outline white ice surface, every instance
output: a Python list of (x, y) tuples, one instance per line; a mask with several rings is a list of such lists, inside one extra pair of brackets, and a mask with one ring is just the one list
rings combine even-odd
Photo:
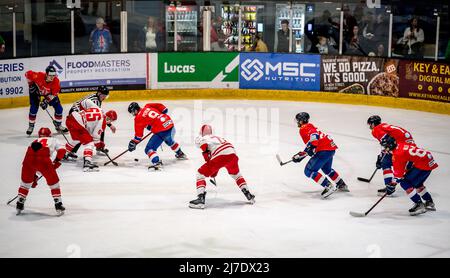
[[(448, 147), (450, 128), (448, 116), (422, 112), (364, 106), (294, 102), (240, 101), (165, 101), (176, 124), (178, 141), (190, 159), (186, 161), (175, 161), (172, 151), (166, 146), (159, 152), (166, 165), (162, 172), (148, 172), (143, 143), (132, 154), (128, 153), (118, 160), (119, 168), (109, 164), (96, 173), (82, 173), (81, 163), (66, 163), (58, 170), (61, 180), (63, 200), (67, 210), (64, 216), (56, 218), (49, 190), (44, 180), (30, 192), (23, 215), (16, 217), (14, 207), (6, 205), (6, 201), (16, 195), (20, 180), (21, 163), (27, 146), (33, 139), (25, 136), (27, 125), (27, 108), (0, 110), (0, 165), (1, 169), (0, 192), (0, 257), (351, 257), (450, 257), (450, 152)], [(366, 218), (354, 218), (349, 215), (350, 210), (364, 212), (377, 200), (376, 191), (382, 183), (382, 175), (378, 172), (371, 184), (356, 181), (357, 176), (369, 177), (373, 170), (379, 147), (365, 123), (371, 114), (379, 114), (386, 121), (410, 130), (419, 145), (432, 151), (440, 167), (433, 172), (426, 184), (436, 203), (437, 211), (414, 217), (409, 216), (407, 210), (413, 205), (402, 189), (398, 189), (394, 198), (386, 198)], [(222, 170), (217, 178), (218, 187), (208, 184), (207, 206), (205, 210), (188, 209), (188, 202), (195, 197), (195, 171), (202, 163), (202, 156), (192, 140), (199, 130), (201, 111), (215, 123), (215, 128), (235, 145), (239, 155), (241, 170), (256, 198), (256, 204), (248, 205), (230, 177)], [(311, 113), (311, 122), (332, 136), (339, 147), (335, 158), (334, 167), (349, 185), (351, 193), (336, 193), (326, 200), (320, 199), (321, 188), (305, 177), (303, 171), (306, 162), (279, 167), (275, 158), (277, 152), (285, 160), (304, 147), (293, 119), (299, 110)], [(119, 115), (116, 134), (107, 133), (106, 142), (112, 156), (124, 151), (133, 133), (133, 120), (126, 110), (128, 102), (106, 103), (104, 109), (115, 108)], [(245, 122), (241, 116), (236, 123), (226, 118), (227, 113), (236, 108), (243, 108), (251, 116), (244, 130), (258, 127), (257, 133), (247, 134), (237, 125)], [(36, 133), (39, 127), (50, 124), (49, 116), (41, 110), (38, 115)], [(95, 159), (101, 166), (107, 159), (98, 155)], [(275, 139), (268, 144), (265, 131)]]

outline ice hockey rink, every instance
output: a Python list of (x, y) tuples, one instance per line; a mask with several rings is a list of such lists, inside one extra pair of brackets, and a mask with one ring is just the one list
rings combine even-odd
[[(60, 217), (56, 217), (49, 189), (44, 180), (40, 181), (38, 187), (30, 190), (23, 215), (16, 216), (15, 207), (6, 205), (7, 200), (15, 196), (20, 182), (21, 163), (28, 144), (36, 138), (37, 130), (43, 126), (53, 127), (47, 114), (40, 109), (34, 134), (30, 139), (26, 135), (28, 108), (0, 110), (1, 173), (0, 238), (0, 257), (333, 257), (450, 257), (450, 152), (448, 146), (450, 135), (450, 116), (422, 112), (378, 107), (304, 102), (258, 101), (183, 100), (179, 101), (165, 101), (177, 129), (176, 138), (190, 160), (176, 161), (173, 153), (167, 145), (158, 150), (165, 166), (161, 172), (149, 172), (143, 144), (138, 145), (137, 150), (118, 159), (119, 166), (102, 166), (108, 158), (98, 155), (93, 159), (101, 166), (99, 172), (82, 173), (81, 159), (76, 163), (65, 163), (58, 169), (66, 213)], [(401, 126), (411, 131), (418, 145), (432, 152), (439, 167), (431, 175), (426, 184), (435, 201), (437, 210), (414, 217), (408, 215), (408, 210), (413, 204), (399, 186), (393, 198), (385, 198), (366, 218), (355, 218), (349, 215), (349, 211), (365, 212), (377, 201), (376, 190), (382, 186), (382, 176), (379, 171), (370, 184), (357, 181), (357, 177), (371, 177), (380, 147), (365, 123), (372, 114), (379, 114), (385, 122)], [(311, 122), (333, 137), (339, 147), (333, 165), (349, 186), (350, 193), (337, 192), (324, 201), (320, 197), (321, 187), (305, 177), (303, 171), (306, 160), (298, 164), (290, 163), (280, 168), (275, 156), (278, 152), (285, 161), (304, 148), (294, 121), (295, 114), (305, 110), (311, 114)], [(216, 134), (233, 142), (240, 158), (241, 171), (256, 199), (256, 204), (250, 205), (230, 177), (223, 169), (216, 178), (218, 186), (207, 185), (206, 210), (188, 209), (188, 202), (196, 197), (194, 174), (203, 161), (200, 150), (195, 147), (194, 140), (202, 123), (211, 123)], [(124, 151), (133, 135), (133, 118), (127, 111), (128, 102), (106, 102), (102, 105), (105, 110), (115, 109), (119, 116), (116, 135), (107, 130), (106, 143), (112, 157)], [(65, 114), (70, 106), (64, 105)]]

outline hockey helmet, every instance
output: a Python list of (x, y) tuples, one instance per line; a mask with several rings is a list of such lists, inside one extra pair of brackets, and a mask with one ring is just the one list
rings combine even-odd
[(39, 129), (38, 134), (39, 137), (51, 137), (51, 131), (50, 129), (46, 127), (43, 127)]
[(107, 96), (109, 95), (109, 90), (106, 86), (102, 85), (103, 86), (99, 86), (97, 89), (97, 94), (101, 94)]
[(383, 136), (380, 142), (381, 146), (382, 146), (386, 149), (393, 150), (397, 147), (397, 144), (394, 138), (386, 134), (387, 135)]
[(367, 123), (368, 125), (372, 125), (372, 123), (375, 127), (376, 126), (380, 124), (381, 124), (381, 117), (377, 115), (373, 115), (368, 118)]
[(200, 132), (201, 136), (210, 135), (212, 134), (212, 127), (210, 125), (204, 124), (206, 125), (202, 125), (201, 130)]
[(56, 76), (57, 74), (55, 67), (51, 65), (49, 65), (46, 69), (45, 71), (47, 76)]
[(310, 118), (310, 115), (306, 112), (302, 112), (298, 113), (295, 117), (297, 123), (303, 122), (304, 123), (308, 123)]
[(106, 117), (110, 119), (111, 123), (113, 121), (116, 121), (118, 117), (116, 111), (112, 110), (110, 110), (106, 112), (105, 115)]
[(138, 103), (137, 102), (133, 102), (129, 104), (128, 108), (128, 112), (134, 115), (136, 112), (140, 111), (141, 108), (140, 107)]

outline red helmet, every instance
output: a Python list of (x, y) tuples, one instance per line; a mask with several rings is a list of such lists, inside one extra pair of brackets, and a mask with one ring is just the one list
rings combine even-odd
[(46, 127), (43, 127), (39, 129), (38, 134), (39, 137), (51, 137), (51, 131), (50, 129)]
[(200, 132), (201, 136), (210, 135), (212, 134), (212, 127), (209, 125), (206, 124), (201, 127), (201, 131)]
[(117, 115), (116, 111), (112, 110), (110, 110), (106, 112), (105, 115), (107, 117), (112, 121), (116, 121), (118, 116)]

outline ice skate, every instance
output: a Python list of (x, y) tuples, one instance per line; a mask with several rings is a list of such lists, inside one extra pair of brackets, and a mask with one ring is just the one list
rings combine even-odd
[(158, 162), (149, 166), (148, 169), (150, 171), (158, 171), (162, 169), (162, 165), (163, 165), (162, 161), (158, 161)]
[(337, 190), (336, 186), (334, 186), (334, 185), (330, 183), (329, 185), (325, 187), (325, 188), (321, 194), (322, 198), (326, 198), (332, 194)]
[(20, 215), (24, 209), (24, 205), (25, 199), (21, 197), (19, 197), (19, 199), (16, 204), (16, 215)]
[(65, 207), (63, 206), (62, 202), (56, 202), (55, 205), (56, 212), (58, 216), (59, 216), (63, 215), (65, 211)]
[(29, 137), (32, 133), (34, 129), (35, 124), (33, 123), (29, 123), (29, 126), (26, 132), (26, 133)]
[(413, 216), (421, 214), (426, 212), (427, 211), (423, 202), (417, 202), (419, 203), (415, 203), (415, 204), (409, 211), (410, 215)]
[(433, 201), (426, 201), (425, 203), (425, 207), (427, 211), (436, 211), (435, 205)]
[(98, 172), (99, 170), (99, 169), (98, 165), (95, 164), (90, 161), (85, 159), (84, 162), (83, 168), (83, 172)]
[(66, 152), (65, 157), (64, 155), (64, 160), (71, 161), (75, 161), (78, 157), (75, 153), (71, 152)]
[(62, 126), (63, 125), (59, 122), (54, 121), (53, 123), (54, 123), (55, 128), (57, 132), (62, 133), (67, 133), (68, 131), (68, 129), (66, 127)]
[(245, 196), (249, 202), (250, 204), (254, 204), (255, 202), (255, 195), (251, 194), (249, 190), (245, 188), (243, 188), (242, 191)]
[(205, 198), (206, 192), (199, 194), (197, 199), (193, 200), (189, 202), (189, 206), (190, 208), (199, 209), (204, 209), (205, 207)]
[(187, 158), (187, 157), (180, 149), (175, 155), (175, 157), (179, 160), (186, 160)]
[(347, 185), (341, 178), (337, 183), (336, 186), (337, 189), (342, 192), (350, 192)]

